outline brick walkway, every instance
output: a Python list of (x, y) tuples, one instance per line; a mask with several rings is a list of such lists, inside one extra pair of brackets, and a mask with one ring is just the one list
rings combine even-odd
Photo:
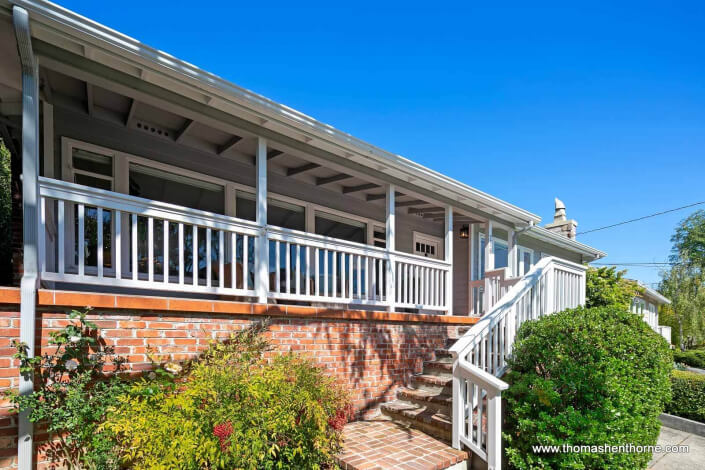
[(435, 439), (417, 430), (404, 427), (387, 420), (349, 422), (344, 429), (344, 446), (343, 451), (338, 457), (338, 462), (344, 470), (371, 470), (394, 469), (422, 470), (443, 469), (464, 461), (467, 457), (466, 452), (455, 450), (445, 443)]

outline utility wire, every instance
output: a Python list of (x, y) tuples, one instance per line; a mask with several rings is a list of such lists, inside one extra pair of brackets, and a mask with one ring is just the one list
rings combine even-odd
[(703, 204), (705, 204), (705, 201), (702, 201), (691, 204), (660, 212), (637, 218), (601, 227), (577, 233), (576, 235), (580, 235), (590, 233), (607, 229), (627, 224), (646, 219), (657, 216), (691, 207)]

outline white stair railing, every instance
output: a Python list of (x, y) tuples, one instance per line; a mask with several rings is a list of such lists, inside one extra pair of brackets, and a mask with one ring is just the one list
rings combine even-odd
[(464, 335), (449, 349), (454, 358), (453, 373), (453, 446), (459, 449), (464, 445), (481, 458), (486, 461), (490, 470), (501, 469), (501, 394), (509, 385), (499, 379), (507, 368), (506, 358), (511, 354), (516, 334), (520, 326), (526, 321), (584, 304), (585, 300), (585, 266), (551, 257), (543, 259), (505, 293), (493, 307)]

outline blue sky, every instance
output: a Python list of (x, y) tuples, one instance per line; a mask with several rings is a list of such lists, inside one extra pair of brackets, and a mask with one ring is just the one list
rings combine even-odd
[[(362, 2), (236, 2), (124, 1), (119, 2), (63, 1), (62, 5), (223, 77), (391, 151), (396, 152), (540, 215), (544, 223), (551, 222), (555, 195), (566, 202), (569, 217), (579, 220), (579, 232), (705, 199), (705, 5), (701, 2), (595, 4), (576, 6), (573, 2), (504, 4), (503, 8), (464, 3)], [(577, 238), (609, 253), (608, 262), (664, 262), (669, 254), (672, 229), (691, 209)], [(630, 268), (629, 275), (649, 283), (658, 281), (658, 269)]]

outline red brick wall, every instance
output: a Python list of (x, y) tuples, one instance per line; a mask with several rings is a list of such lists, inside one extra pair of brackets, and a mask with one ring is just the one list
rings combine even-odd
[[(356, 320), (316, 318), (312, 317), (273, 317), (267, 334), (277, 351), (295, 351), (310, 357), (338, 379), (351, 393), (356, 409), (365, 415), (372, 414), (381, 403), (394, 398), (396, 388), (404, 384), (412, 373), (420, 372), (423, 361), (432, 358), (434, 349), (444, 347), (448, 337), (456, 337), (458, 325), (438, 323)], [(261, 315), (222, 315), (218, 314), (105, 309), (97, 309), (89, 316), (99, 327), (106, 344), (115, 346), (117, 353), (126, 357), (132, 370), (141, 371), (150, 368), (150, 363), (146, 355), (148, 345), (156, 353), (167, 356), (172, 360), (184, 360), (195, 356), (214, 338), (223, 338), (255, 321), (263, 320)], [(18, 380), (17, 364), (11, 357), (10, 341), (19, 335), (19, 309), (14, 305), (14, 310), (0, 312), (0, 389), (16, 388)], [(16, 417), (7, 415), (7, 403), (0, 412), (0, 469), (13, 467), (16, 457)], [(57, 307), (43, 313), (38, 313), (37, 343), (44, 347), (48, 344), (49, 334), (65, 325), (68, 320), (65, 312)]]

